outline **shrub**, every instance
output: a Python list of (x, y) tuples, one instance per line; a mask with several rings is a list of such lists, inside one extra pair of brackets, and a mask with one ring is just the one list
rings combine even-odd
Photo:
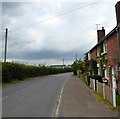
[(13, 78), (10, 72), (10, 64), (6, 63), (5, 62), (2, 66), (2, 79), (3, 83), (11, 82), (9, 81), (13, 79)]
[(8, 62), (10, 63), (2, 63), (2, 82), (4, 83), (9, 82), (15, 80), (23, 80), (25, 78), (30, 78), (44, 75), (55, 74), (69, 72), (73, 71), (72, 70), (71, 68), (54, 68), (42, 66), (34, 66), (23, 64), (16, 63), (12, 62), (13, 63)]
[(99, 80), (97, 81), (102, 83), (103, 82), (102, 78), (104, 77), (100, 75), (90, 75), (87, 77), (97, 80)]

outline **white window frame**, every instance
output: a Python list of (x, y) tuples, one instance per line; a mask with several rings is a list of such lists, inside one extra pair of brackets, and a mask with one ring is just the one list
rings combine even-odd
[(100, 71), (99, 64), (97, 64), (98, 71), (98, 75), (100, 75)]
[(104, 71), (105, 75), (105, 78), (109, 79), (109, 69), (107, 67)]
[(107, 53), (107, 43), (106, 40), (103, 44), (103, 53)]

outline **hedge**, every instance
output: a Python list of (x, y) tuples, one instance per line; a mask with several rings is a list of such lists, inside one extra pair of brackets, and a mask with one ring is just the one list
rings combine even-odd
[(23, 64), (21, 64), (13, 62), (11, 63), (12, 62), (8, 62), (6, 63), (2, 63), (2, 82), (5, 83), (15, 80), (24, 80), (26, 78), (30, 78), (40, 76), (54, 74), (69, 72), (73, 71), (72, 70), (71, 68), (54, 68), (43, 66), (34, 66)]

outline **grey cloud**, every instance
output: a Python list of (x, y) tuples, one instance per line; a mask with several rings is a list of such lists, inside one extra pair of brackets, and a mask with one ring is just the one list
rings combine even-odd
[(9, 53), (9, 54), (8, 58), (11, 59), (9, 58), (14, 59), (20, 59), (18, 58), (23, 59), (31, 60), (36, 59), (61, 59), (65, 58), (67, 60), (74, 60), (75, 58), (76, 52), (78, 55), (78, 59), (82, 57), (83, 57), (84, 53), (85, 52), (80, 51), (82, 52), (78, 51), (74, 51), (68, 52), (63, 53), (58, 51), (52, 50), (41, 50), (43, 51), (39, 51), (33, 52), (35, 51), (29, 51), (21, 53), (22, 52), (17, 53), (16, 51), (16, 54)]
[(3, 2), (2, 4), (2, 8), (6, 10), (9, 9), (14, 9), (22, 5), (20, 2)]
[[(51, 25), (54, 20), (50, 18), (49, 24), (44, 24), (44, 22), (35, 24), (34, 23), (34, 21), (38, 20), (45, 15), (55, 15), (66, 9), (72, 8), (72, 4), (74, 7), (78, 4), (69, 3), (71, 4), (67, 3), (65, 5), (61, 4), (61, 6), (58, 10), (53, 4), (54, 8), (51, 8), (51, 6), (49, 3), (45, 4), (29, 3), (17, 3), (11, 2), (13, 3), (3, 3), (2, 10), (3, 8), (3, 18), (4, 26), (8, 25), (11, 26), (9, 30), (13, 29), (14, 31), (9, 34), (10, 35), (8, 43), (8, 58), (13, 59), (22, 59), (33, 60), (31, 61), (38, 59), (62, 59), (64, 58), (70, 60), (68, 59), (75, 60), (75, 56), (76, 52), (78, 54), (78, 58), (83, 58), (84, 53), (88, 51), (91, 47), (95, 45), (97, 39), (96, 38), (96, 28), (95, 24), (99, 22), (106, 23), (109, 27), (109, 24), (114, 22), (113, 19), (113, 12), (114, 8), (111, 13), (109, 10), (112, 7), (110, 6), (105, 8), (102, 4), (98, 4), (82, 9), (73, 12), (60, 17), (59, 18), (57, 26), (51, 26)], [(28, 27), (26, 26), (33, 23), (34, 25)], [(29, 32), (30, 29), (34, 30), (32, 31), (34, 32)], [(106, 15), (108, 10), (109, 11), (108, 15)], [(109, 23), (108, 20), (111, 19)], [(15, 30), (17, 29), (15, 28), (21, 28), (19, 29)], [(107, 10), (105, 11), (106, 8), (107, 8)], [(99, 11), (98, 9), (99, 6)], [(28, 46), (30, 45), (31, 47)]]
[(21, 10), (23, 10), (19, 8), (23, 5), (21, 3), (17, 2), (3, 2), (2, 5), (2, 14), (7, 16), (11, 16), (14, 17), (12, 16), (16, 17), (23, 14)]

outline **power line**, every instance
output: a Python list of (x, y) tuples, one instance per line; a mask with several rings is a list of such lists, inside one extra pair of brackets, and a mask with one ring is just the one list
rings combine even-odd
[[(73, 10), (68, 10), (62, 13), (55, 16), (52, 16), (37, 22), (27, 25), (26, 28), (37, 24), (51, 20), (64, 15), (67, 14), (68, 14), (75, 11), (83, 8), (86, 7), (93, 5), (99, 2), (93, 2), (93, 3), (82, 6), (81, 6), (77, 8), (71, 9)], [(14, 30), (8, 31), (10, 32), (14, 32), (12, 31), (18, 30), (16, 31), (24, 29), (26, 27), (22, 28), (18, 28)]]

